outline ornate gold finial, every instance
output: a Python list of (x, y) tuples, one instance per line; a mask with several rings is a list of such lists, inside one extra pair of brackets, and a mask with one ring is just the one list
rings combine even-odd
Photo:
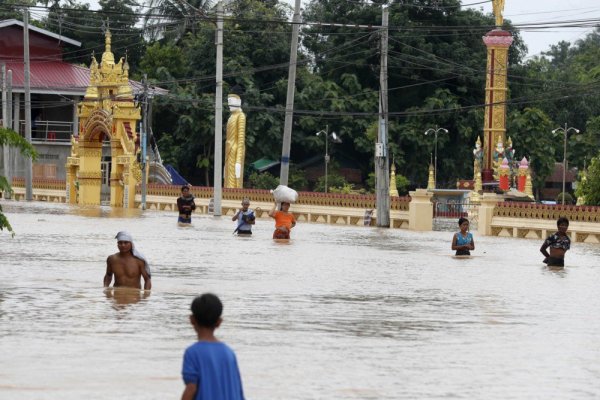
[(396, 173), (395, 175), (396, 168), (394, 163), (393, 162), (391, 166), (390, 181), (390, 196), (399, 196), (399, 193), (397, 189), (396, 178)]
[(480, 136), (478, 134), (476, 144), (478, 144), (480, 147), (482, 143), (481, 142)]
[(105, 51), (102, 56), (102, 63), (104, 67), (111, 65), (114, 65), (114, 56), (111, 50), (111, 34), (110, 30), (107, 29), (105, 33)]
[(495, 16), (496, 26), (497, 28), (501, 28), (503, 24), (503, 14), (505, 2), (505, 0), (492, 0), (493, 6), (493, 12)]
[(532, 188), (532, 181), (530, 168), (528, 168), (526, 177), (525, 190), (525, 194), (529, 196), (529, 197), (533, 199), (534, 198)]
[(509, 135), (507, 142), (507, 148), (512, 148), (512, 143), (513, 145), (511, 137)]
[(428, 191), (436, 189), (435, 188), (436, 184), (434, 176), (434, 168), (432, 163), (430, 163), (429, 168), (429, 173), (427, 189)]

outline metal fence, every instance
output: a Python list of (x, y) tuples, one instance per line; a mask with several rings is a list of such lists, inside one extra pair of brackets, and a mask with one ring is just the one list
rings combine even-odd
[(476, 230), (478, 222), (478, 204), (471, 203), (468, 199), (459, 201), (455, 200), (449, 200), (445, 199), (441, 200), (433, 199), (433, 229), (441, 231), (454, 231), (458, 229), (458, 219), (462, 217), (469, 219), (471, 230)]

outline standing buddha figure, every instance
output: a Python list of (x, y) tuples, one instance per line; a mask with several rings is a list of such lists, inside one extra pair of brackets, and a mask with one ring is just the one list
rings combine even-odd
[(241, 99), (239, 95), (235, 94), (229, 94), (228, 99), (228, 103), (231, 114), (228, 120), (226, 130), (225, 164), (224, 175), (224, 188), (243, 188), (243, 171), (245, 155), (245, 139), (246, 117), (241, 108)]
[(505, 151), (502, 138), (503, 137), (499, 136), (498, 141), (493, 153), (493, 157), (494, 177), (497, 181), (499, 177), (499, 170), (503, 160), (505, 157)]

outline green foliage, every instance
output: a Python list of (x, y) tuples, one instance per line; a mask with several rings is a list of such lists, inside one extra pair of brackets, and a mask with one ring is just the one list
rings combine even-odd
[(258, 172), (254, 172), (250, 174), (248, 181), (249, 181), (249, 187), (255, 189), (262, 189), (271, 190), (276, 188), (279, 184), (279, 178), (274, 176), (267, 172), (260, 173)]
[(410, 181), (405, 176), (397, 174), (396, 177), (396, 184), (398, 192), (400, 196), (403, 196), (408, 194), (408, 190), (410, 183)]
[(299, 191), (303, 191), (308, 190), (308, 181), (306, 175), (304, 171), (291, 166), (289, 173), (288, 186), (293, 189)]
[[(349, 184), (344, 177), (335, 172), (329, 172), (327, 179), (328, 192), (346, 193), (342, 190), (351, 190), (353, 186)], [(320, 192), (325, 192), (325, 175), (318, 178), (313, 191)]]
[(589, 205), (600, 206), (600, 151), (596, 156), (592, 158), (590, 165), (584, 175), (580, 178), (576, 192), (577, 197), (581, 197), (585, 205)]
[[(31, 158), (34, 160), (37, 159), (37, 154), (33, 146), (17, 133), (9, 129), (0, 127), (0, 147), (6, 145), (16, 147), (23, 156)], [(0, 205), (0, 231), (6, 229), (14, 235), (14, 232), (8, 220), (2, 211), (2, 207)], [(10, 184), (4, 176), (0, 176), (0, 192), (13, 192)]]
[(354, 185), (349, 183), (346, 183), (342, 185), (344, 186), (338, 187), (330, 187), (330, 192), (333, 193), (349, 194), (353, 192), (354, 190)]
[(117, 62), (122, 57), (126, 56), (130, 67), (130, 74), (135, 74), (138, 69), (139, 61), (143, 54), (145, 44), (141, 29), (136, 26), (139, 19), (134, 9), (138, 4), (133, 0), (99, 0), (100, 10), (91, 13), (89, 4), (72, 0), (52, 0), (44, 2), (50, 5), (48, 15), (42, 20), (43, 28), (81, 42), (81, 48), (75, 46), (65, 53), (65, 59), (75, 63), (89, 65), (92, 52), (99, 59), (105, 49), (105, 38), (101, 31), (108, 21), (112, 37), (111, 49), (115, 56)]
[[(576, 203), (573, 197), (570, 193), (566, 192), (564, 194), (564, 204), (568, 205), (572, 205)], [(563, 193), (561, 192), (556, 196), (555, 200), (557, 204), (563, 204)]]
[(36, 6), (36, 0), (3, 0), (0, 3), (0, 21), (8, 19), (16, 19), (22, 21), (23, 19), (23, 15), (22, 10), (24, 6)]
[(544, 187), (546, 179), (552, 172), (554, 168), (555, 158), (555, 143), (556, 139), (551, 133), (553, 125), (549, 117), (541, 110), (537, 108), (526, 108), (522, 111), (515, 111), (510, 114), (508, 118), (508, 127), (507, 131), (513, 140), (513, 147), (516, 151), (514, 159), (519, 162), (525, 156), (529, 161), (530, 169), (533, 171), (532, 176), (534, 193), (538, 193)]

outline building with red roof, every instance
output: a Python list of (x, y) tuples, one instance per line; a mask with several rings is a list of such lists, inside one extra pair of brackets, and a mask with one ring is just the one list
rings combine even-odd
[[(80, 42), (29, 24), (30, 83), (32, 143), (38, 152), (38, 160), (33, 166), (33, 178), (66, 179), (65, 165), (70, 154), (72, 135), (77, 136), (79, 128), (78, 113), (78, 104), (83, 98), (90, 83), (90, 68), (63, 61), (66, 46), (81, 47)], [(25, 130), (24, 79), (24, 22), (14, 19), (0, 21), (0, 64), (5, 66), (7, 72), (12, 70), (12, 83), (7, 104), (11, 109), (0, 118), (8, 120), (12, 129), (24, 135)], [(0, 170), (5, 177), (24, 176), (25, 164), (16, 155), (10, 159), (8, 169), (4, 161), (0, 162)], [(142, 92), (142, 83), (130, 80), (134, 95)], [(166, 93), (162, 88), (152, 88), (150, 95), (158, 95)], [(0, 151), (0, 160), (4, 156)]]

